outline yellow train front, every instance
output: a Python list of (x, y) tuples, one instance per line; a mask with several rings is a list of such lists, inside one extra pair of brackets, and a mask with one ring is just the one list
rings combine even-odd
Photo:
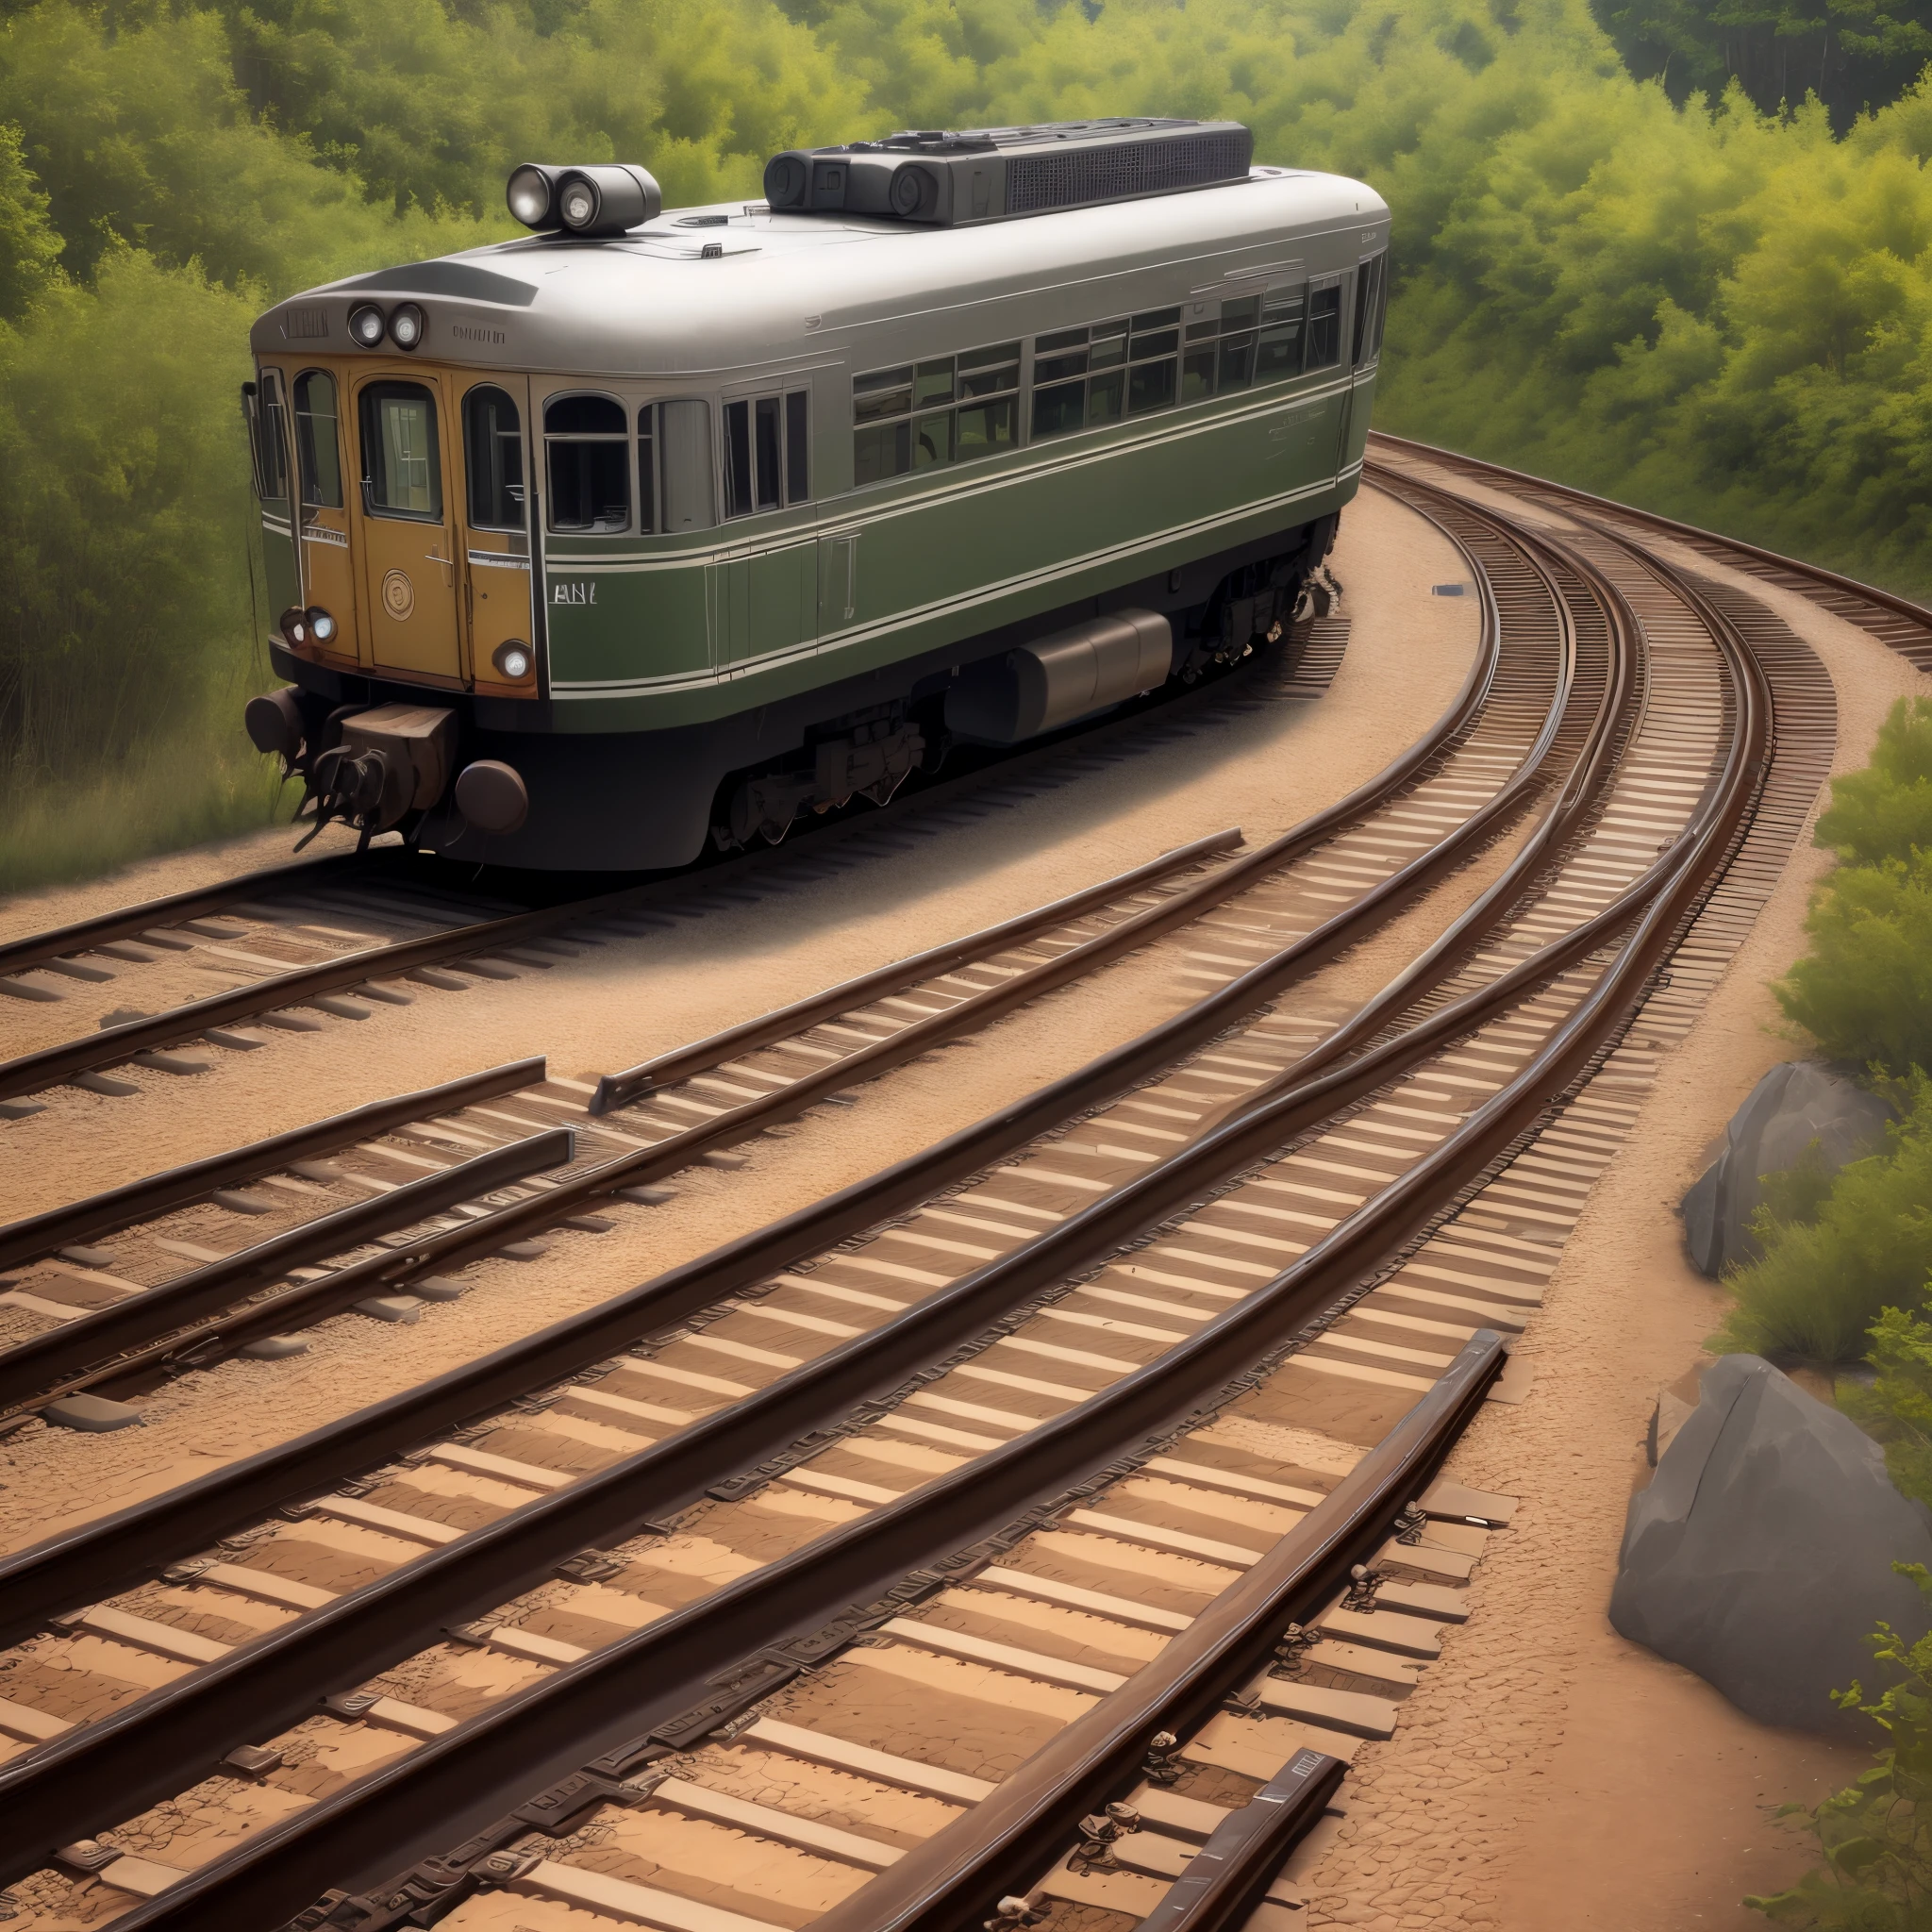
[(866, 142), (774, 158), (763, 202), (663, 213), (653, 179), (638, 167), (519, 168), (509, 198), (530, 239), (347, 280), (280, 303), (256, 325), (249, 409), (282, 690), (250, 704), (250, 736), (306, 777), (308, 812), (463, 858), (541, 867), (659, 868), (788, 829), (800, 816), (891, 791), (956, 743), (1013, 744), (1230, 661), (1280, 633), (1357, 484), (1380, 338), (1389, 210), (1359, 182), (1252, 164), (1248, 131), (1228, 123), (1116, 121)]

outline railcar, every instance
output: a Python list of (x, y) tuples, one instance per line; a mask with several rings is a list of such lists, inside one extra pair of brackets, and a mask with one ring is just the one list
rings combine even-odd
[(305, 811), (463, 858), (542, 868), (663, 868), (786, 830), (858, 794), (878, 800), (958, 744), (1011, 745), (1224, 665), (1283, 635), (1357, 486), (1380, 345), (1390, 211), (1375, 192), (1349, 178), (1253, 163), (1249, 130), (1229, 122), (1118, 120), (956, 133), (912, 133), (774, 157), (761, 201), (668, 211), (643, 168), (522, 166), (508, 193), (527, 238), (342, 280), (279, 302), (252, 329), (256, 376), (244, 391), (282, 689), (250, 701), (249, 735), (307, 778)]

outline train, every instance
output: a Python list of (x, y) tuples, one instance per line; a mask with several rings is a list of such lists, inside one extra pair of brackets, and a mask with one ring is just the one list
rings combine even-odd
[(507, 185), (519, 239), (337, 281), (277, 302), (251, 329), (255, 376), (243, 389), (279, 688), (248, 701), (248, 736), (303, 781), (308, 835), (335, 821), (458, 859), (534, 869), (655, 871), (766, 841), (859, 797), (878, 803), (962, 747), (1020, 746), (1144, 697), (1181, 690), (1279, 641), (1308, 608), (1343, 508), (1358, 488), (1386, 310), (1390, 208), (1358, 180), (1254, 161), (1251, 131), (1234, 122), (1125, 118), (996, 129), (910, 132), (772, 157), (759, 200), (670, 210), (641, 165), (525, 163)]

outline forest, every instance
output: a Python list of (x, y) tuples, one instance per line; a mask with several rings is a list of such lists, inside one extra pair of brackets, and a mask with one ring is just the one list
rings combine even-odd
[(1932, 93), (1922, 78), (1932, 0), (1824, 0), (1819, 21), (1766, 14), (1790, 43), (1783, 75), (1752, 52), (1743, 0), (1602, 0), (1601, 19), (1581, 0), (257, 0), (0, 1), (0, 889), (70, 875), (268, 819), (276, 788), (234, 724), (242, 693), (268, 681), (237, 398), (252, 314), (280, 295), (353, 271), (475, 244), (510, 232), (500, 196), (508, 167), (529, 156), (643, 161), (675, 204), (754, 192), (774, 149), (891, 131), (1123, 112), (1235, 116), (1255, 127), (1258, 159), (1343, 171), (1373, 182), (1393, 205), (1396, 282), (1376, 420), (1387, 426), (1608, 491), (1917, 592), (1932, 589), (1924, 539), (1932, 495)]

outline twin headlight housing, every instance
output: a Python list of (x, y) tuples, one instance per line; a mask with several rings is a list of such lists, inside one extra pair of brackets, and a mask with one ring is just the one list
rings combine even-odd
[(662, 211), (662, 193), (658, 183), (647, 170), (628, 163), (568, 167), (525, 162), (510, 175), (506, 192), (510, 213), (525, 225), (540, 232), (563, 232), (589, 237), (615, 236), (650, 222)]
[(421, 345), (426, 333), (426, 316), (420, 305), (407, 301), (387, 311), (375, 303), (363, 303), (351, 309), (347, 323), (350, 339), (362, 348), (373, 350), (380, 347), (386, 338), (395, 347), (411, 353)]
[(288, 642), (297, 647), (311, 644), (326, 647), (335, 641), (338, 631), (337, 619), (324, 608), (317, 606), (308, 608), (291, 607), (282, 613), (279, 623), (280, 632)]

